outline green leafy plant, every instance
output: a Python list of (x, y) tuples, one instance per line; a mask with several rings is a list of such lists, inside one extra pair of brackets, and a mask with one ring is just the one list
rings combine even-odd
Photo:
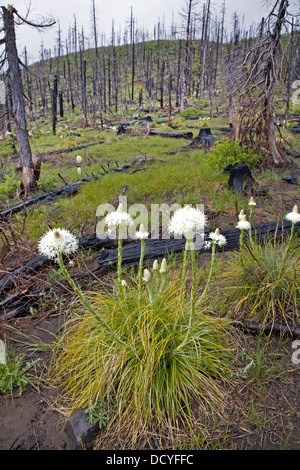
[(230, 164), (232, 164), (244, 162), (251, 168), (255, 167), (259, 159), (259, 155), (249, 148), (245, 146), (242, 146), (238, 141), (227, 139), (220, 142), (216, 143), (216, 146), (207, 156), (211, 164), (220, 170), (222, 170)]
[(102, 403), (98, 403), (90, 404), (89, 406), (85, 411), (86, 414), (88, 414), (88, 421), (90, 424), (94, 424), (98, 423), (99, 429), (106, 426), (107, 424), (108, 417), (103, 407)]
[(6, 174), (8, 175), (4, 175), (5, 182), (1, 183), (0, 184), (0, 198), (5, 198), (15, 193), (16, 189), (20, 182), (19, 183), (19, 178), (14, 174)]
[(264, 337), (263, 334), (259, 334), (255, 350), (253, 351), (242, 351), (240, 355), (241, 355), (241, 359), (244, 365), (242, 371), (240, 375), (247, 379), (250, 383), (254, 383), (263, 386), (278, 377), (280, 370), (279, 364), (275, 362), (277, 356), (272, 356), (272, 362), (270, 359), (270, 355), (268, 347), (268, 337)]
[(12, 356), (7, 350), (4, 342), (0, 340), (1, 344), (0, 345), (1, 352), (0, 350), (0, 393), (12, 392), (15, 388), (19, 389), (19, 394), (21, 395), (26, 387), (30, 382), (32, 377), (30, 372), (29, 372), (37, 361), (25, 362), (23, 357), (19, 356)]

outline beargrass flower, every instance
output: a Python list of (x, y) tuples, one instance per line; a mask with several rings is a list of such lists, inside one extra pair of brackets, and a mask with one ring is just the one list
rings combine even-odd
[(127, 283), (126, 280), (122, 280), (121, 282), (121, 286), (123, 287), (127, 287)]
[(193, 240), (194, 234), (196, 232), (203, 232), (204, 228), (206, 224), (206, 218), (205, 214), (201, 211), (190, 206), (185, 206), (175, 212), (170, 222), (169, 227), (169, 233), (171, 234), (184, 236), (188, 240)]
[(241, 210), (239, 216), (238, 215), (239, 220), (241, 220), (245, 214), (244, 210)]
[(40, 240), (38, 245), (38, 249), (41, 254), (49, 258), (57, 258), (60, 253), (66, 255), (70, 255), (74, 253), (78, 250), (78, 241), (68, 230), (64, 229), (57, 228), (51, 230), (44, 235)]
[(237, 228), (241, 230), (250, 230), (251, 228), (251, 224), (247, 221), (246, 216), (247, 215), (242, 215), (241, 218), (238, 223), (236, 227)]
[(151, 275), (148, 269), (145, 269), (144, 272), (143, 281), (145, 282), (149, 282), (151, 277)]
[(286, 219), (290, 221), (291, 223), (295, 224), (300, 222), (300, 216), (299, 212), (298, 207), (299, 206), (295, 205), (292, 212), (291, 212), (286, 215)]
[(154, 271), (158, 270), (159, 266), (158, 260), (155, 260), (153, 263), (153, 271)]
[(148, 238), (149, 234), (150, 233), (146, 231), (143, 224), (140, 225), (140, 230), (136, 232), (136, 238), (143, 240), (147, 238)]
[(128, 213), (124, 211), (124, 207), (122, 203), (118, 206), (117, 210), (110, 213), (106, 216), (104, 220), (108, 227), (126, 226), (130, 226), (133, 225), (133, 220), (132, 218)]
[(209, 234), (209, 238), (213, 241), (211, 242), (214, 243), (220, 247), (226, 245), (227, 241), (225, 236), (220, 234), (220, 232), (218, 228), (214, 231), (216, 232), (212, 232)]
[(6, 348), (5, 344), (1, 339), (0, 342), (0, 364), (5, 365), (6, 365)]
[(167, 264), (166, 259), (165, 257), (162, 261), (160, 271), (158, 271), (162, 274), (166, 273), (167, 269)]
[(76, 158), (76, 161), (79, 165), (82, 161), (82, 158), (79, 154)]
[(81, 167), (78, 167), (77, 170), (78, 175), (81, 175), (82, 171)]
[[(212, 255), (211, 259), (210, 268), (207, 280), (206, 285), (201, 295), (198, 300), (198, 303), (201, 303), (202, 300), (206, 295), (209, 289), (213, 273), (214, 263), (215, 265), (216, 250), (216, 246), (222, 247), (223, 246), (227, 243), (226, 237), (225, 236), (220, 234), (219, 228), (217, 228), (214, 232), (210, 232), (209, 236), (210, 240), (206, 241), (204, 245), (204, 249), (208, 249), (212, 248)], [(192, 290), (195, 291), (195, 285)], [(192, 282), (195, 283), (195, 281)]]
[(256, 204), (253, 197), (251, 195), (248, 205), (251, 206), (256, 206)]

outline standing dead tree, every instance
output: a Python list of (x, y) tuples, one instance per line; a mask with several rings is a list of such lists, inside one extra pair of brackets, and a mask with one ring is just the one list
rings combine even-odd
[(1, 6), (2, 26), (1, 31), (5, 36), (0, 39), (0, 45), (4, 45), (4, 55), (0, 64), (0, 68), (4, 68), (8, 63), (8, 74), (10, 81), (10, 85), (12, 101), (12, 114), (20, 156), (22, 168), (22, 187), (25, 197), (35, 187), (36, 181), (33, 166), (32, 155), (29, 140), (26, 122), (23, 86), (20, 65), (23, 65), (20, 60), (17, 52), (16, 39), (15, 24), (19, 25), (24, 23), (35, 28), (42, 28), (52, 26), (55, 22), (36, 24), (22, 17), (11, 4), (7, 7)]
[(287, 157), (276, 138), (276, 132), (274, 98), (279, 78), (279, 56), (281, 45), (281, 33), (287, 16), (288, 0), (276, 0), (272, 9), (267, 18), (262, 20), (258, 37), (254, 46), (250, 48), (245, 55), (239, 56), (240, 60), (234, 69), (231, 63), (231, 97), (236, 105), (235, 113), (235, 139), (255, 148), (263, 148), (274, 165), (281, 165), (286, 163)]
[(180, 87), (180, 105), (182, 111), (185, 106), (185, 97), (187, 88), (191, 81), (191, 67), (192, 45), (191, 30), (192, 20), (194, 16), (194, 11), (198, 3), (198, 0), (186, 0), (185, 6), (180, 14), (183, 19), (185, 30), (186, 37), (182, 60), (181, 63), (181, 68), (179, 81)]

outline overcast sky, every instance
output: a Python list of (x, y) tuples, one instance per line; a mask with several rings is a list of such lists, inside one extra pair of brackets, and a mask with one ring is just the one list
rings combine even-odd
[[(149, 32), (153, 32), (153, 26), (159, 21), (164, 19), (166, 28), (171, 27), (173, 14), (176, 23), (179, 25), (178, 13), (185, 4), (187, 0), (95, 0), (97, 16), (98, 33), (104, 32), (109, 39), (113, 19), (116, 31), (120, 26), (123, 33), (126, 22), (130, 18), (131, 8), (139, 26), (144, 26)], [(64, 41), (68, 31), (69, 25), (73, 25), (73, 18), (75, 14), (79, 28), (83, 25), (86, 35), (90, 35), (91, 27), (91, 0), (30, 0), (11, 0), (14, 6), (23, 17), (29, 5), (31, 13), (29, 18), (37, 20), (39, 15), (53, 18), (57, 21), (59, 20)], [(57, 24), (41, 33), (25, 25), (16, 27), (18, 48), (21, 55), (26, 45), (30, 62), (39, 60), (39, 51), (42, 41), (46, 49), (53, 49), (57, 33)], [(266, 2), (262, 0), (226, 0), (226, 21), (229, 26), (232, 16), (235, 11), (239, 14), (241, 21), (243, 17), (246, 29), (253, 23), (258, 23), (271, 9), (264, 6)], [(223, 0), (212, 0), (212, 12), (220, 16)], [(299, 8), (299, 0), (289, 0), (294, 11)], [(199, 0), (199, 13), (203, 4), (205, 0)]]

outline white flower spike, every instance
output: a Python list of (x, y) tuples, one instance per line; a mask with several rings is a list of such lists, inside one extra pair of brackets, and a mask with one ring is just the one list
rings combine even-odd
[(131, 216), (127, 213), (124, 211), (124, 207), (122, 203), (118, 206), (118, 207), (116, 211), (110, 213), (104, 218), (105, 222), (108, 227), (126, 226), (130, 226), (133, 225), (133, 220)]
[(67, 255), (71, 255), (77, 251), (79, 246), (77, 240), (69, 231), (64, 229), (57, 228), (51, 230), (44, 235), (40, 240), (38, 245), (38, 249), (41, 254), (49, 258), (57, 258), (60, 253)]
[(158, 260), (155, 260), (153, 264), (153, 269), (154, 271), (158, 270), (159, 266)]
[(295, 205), (292, 212), (291, 212), (286, 215), (286, 219), (295, 224), (300, 222), (300, 216), (299, 212), (298, 207), (299, 206)]
[(82, 161), (82, 158), (79, 154), (76, 158), (76, 161), (79, 165)]
[(150, 270), (145, 269), (144, 272), (143, 281), (145, 282), (149, 282), (151, 277), (151, 275), (149, 271)]
[(248, 204), (250, 206), (256, 206), (256, 204), (253, 197), (251, 195), (251, 197)]
[(169, 227), (169, 233), (171, 234), (183, 236), (188, 240), (192, 240), (195, 232), (203, 232), (206, 224), (206, 218), (205, 214), (201, 211), (190, 206), (185, 206), (175, 212), (170, 222)]
[(239, 221), (236, 227), (237, 228), (241, 230), (249, 230), (251, 229), (251, 225), (246, 219), (246, 215), (243, 215)]
[(216, 232), (212, 232), (209, 234), (209, 238), (213, 241), (211, 242), (214, 243), (220, 247), (226, 245), (227, 241), (225, 236), (220, 234), (220, 232), (218, 228), (214, 231)]
[(144, 239), (148, 238), (149, 234), (150, 233), (146, 231), (143, 224), (140, 225), (140, 230), (135, 233), (137, 234), (135, 234), (138, 239)]
[(160, 271), (159, 270), (160, 274), (162, 274), (166, 273), (167, 269), (167, 264), (166, 259), (165, 257), (162, 261)]
[(238, 215), (239, 220), (241, 220), (245, 214), (244, 210), (241, 210), (239, 216)]

